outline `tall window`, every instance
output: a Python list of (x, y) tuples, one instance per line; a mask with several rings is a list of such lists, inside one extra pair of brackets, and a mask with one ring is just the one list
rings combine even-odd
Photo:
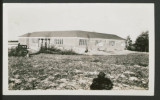
[(109, 45), (111, 46), (115, 46), (115, 41), (109, 41)]
[(54, 40), (55, 44), (63, 44), (63, 39), (56, 39)]
[(87, 40), (85, 39), (80, 39), (79, 41), (79, 45), (87, 45)]

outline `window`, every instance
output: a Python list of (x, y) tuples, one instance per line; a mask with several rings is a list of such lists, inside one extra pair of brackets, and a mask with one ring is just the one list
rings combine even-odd
[(96, 40), (95, 43), (96, 46), (98, 44), (102, 41), (100, 40)]
[(109, 41), (109, 45), (111, 46), (115, 46), (115, 41)]
[(63, 39), (56, 39), (54, 40), (55, 44), (63, 44)]
[(125, 43), (121, 42), (121, 46), (125, 46)]
[(87, 45), (87, 40), (85, 39), (80, 39), (79, 41), (79, 45)]

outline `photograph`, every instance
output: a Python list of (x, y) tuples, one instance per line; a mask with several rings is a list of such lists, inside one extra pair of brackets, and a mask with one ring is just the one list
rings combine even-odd
[(155, 36), (154, 27), (154, 3), (37, 3), (3, 3), (3, 94), (6, 95), (143, 95), (154, 96), (154, 75), (155, 71), (154, 58), (154, 40)]

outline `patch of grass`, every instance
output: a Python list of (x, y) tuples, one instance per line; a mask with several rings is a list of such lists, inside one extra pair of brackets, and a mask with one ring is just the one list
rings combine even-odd
[[(93, 78), (96, 78), (98, 73), (103, 70), (106, 74), (106, 76), (110, 78), (114, 84), (114, 86), (119, 88), (120, 89), (133, 89), (133, 87), (139, 87), (143, 89), (148, 89), (148, 84), (149, 70), (148, 65), (149, 61), (148, 56), (147, 54), (132, 54), (128, 55), (98, 56), (76, 55), (70, 55), (46, 54), (42, 53), (38, 55), (34, 55), (31, 57), (16, 57), (12, 56), (8, 58), (9, 78), (9, 89), (12, 90), (21, 90), (50, 89), (83, 89), (87, 90), (91, 89), (89, 87), (92, 82)], [(133, 77), (138, 80), (135, 80), (129, 79)], [(128, 87), (124, 86), (127, 85)]]

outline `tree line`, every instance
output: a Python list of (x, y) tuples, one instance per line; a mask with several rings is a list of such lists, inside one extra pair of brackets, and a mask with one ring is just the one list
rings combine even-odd
[(126, 49), (129, 50), (136, 51), (145, 52), (149, 52), (149, 31), (144, 31), (146, 32), (142, 32), (136, 39), (135, 43), (133, 43), (130, 37), (131, 36), (127, 36), (126, 41), (125, 40), (126, 44)]

